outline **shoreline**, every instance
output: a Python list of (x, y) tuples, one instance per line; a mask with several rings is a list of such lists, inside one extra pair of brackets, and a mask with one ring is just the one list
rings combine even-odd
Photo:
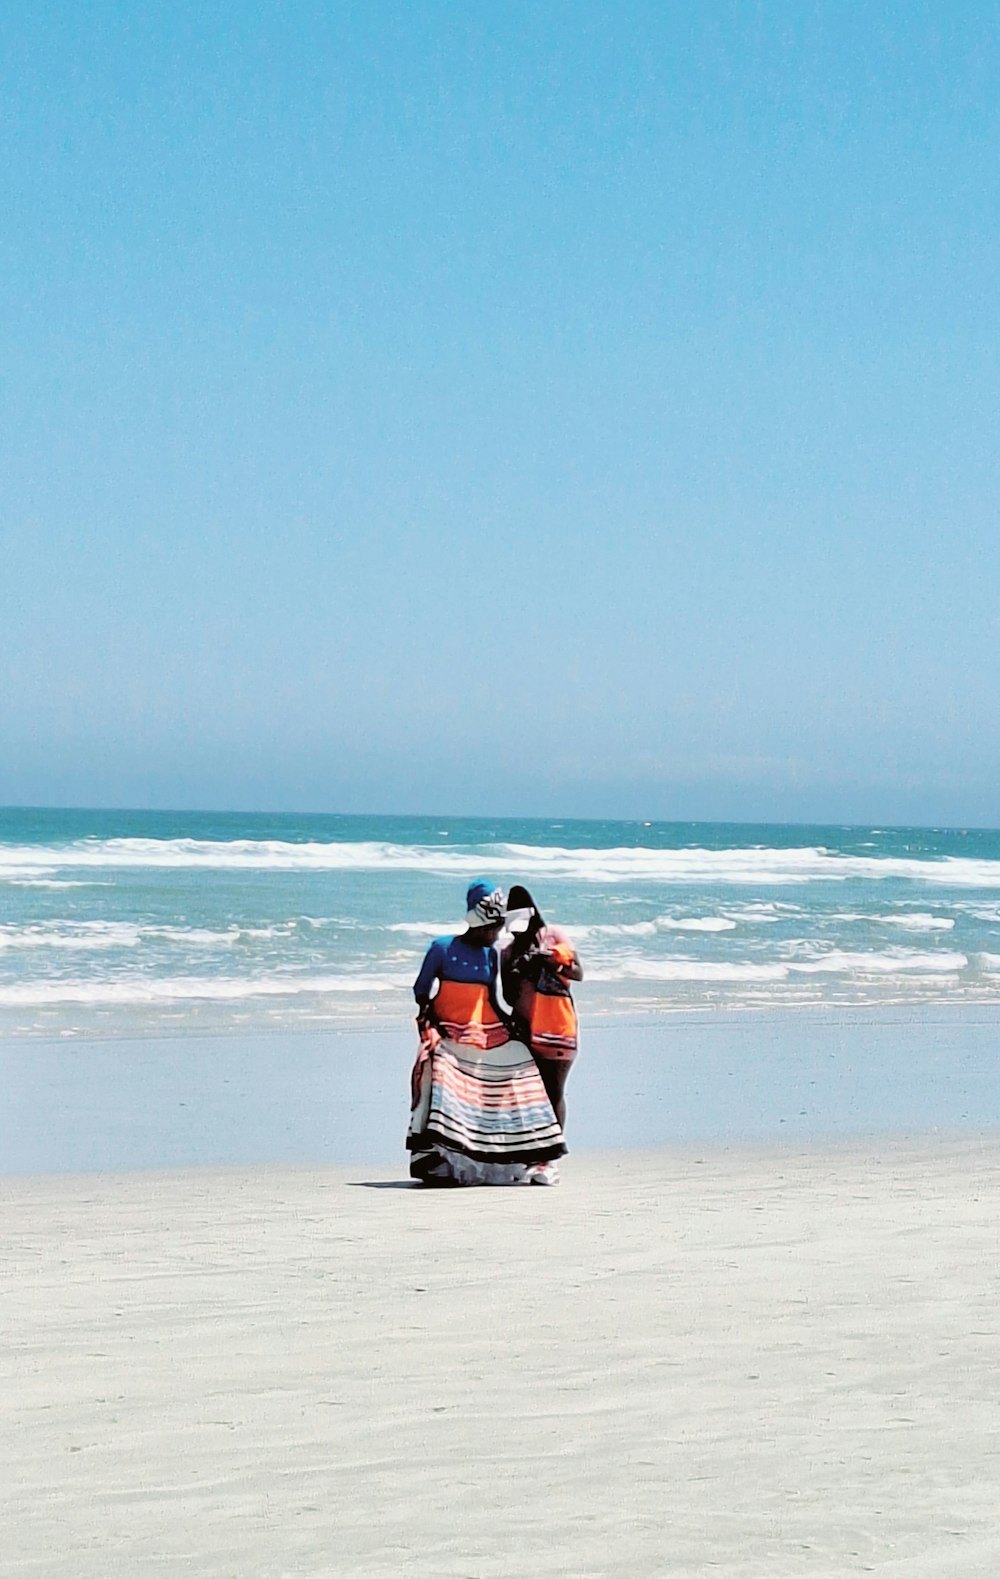
[[(392, 1166), (403, 1159), (409, 1071), (415, 1049), (409, 1024), (388, 1032), (380, 1030), (93, 1039), (0, 1039), (0, 1075), (7, 1097), (0, 1114), (0, 1176), (240, 1166)], [(942, 1014), (938, 1007), (827, 1012), (820, 1019), (791, 1013), (729, 1014), (585, 1025), (581, 1054), (568, 1086), (570, 1158), (588, 1153), (857, 1135), (948, 1132), (1000, 1127), (1000, 1061), (995, 1058), (1000, 1011), (977, 1005)]]
[[(583, 1007), (584, 1035), (589, 1028), (608, 1030), (639, 1030), (671, 1027), (686, 1020), (700, 1026), (706, 1023), (828, 1015), (839, 1020), (897, 1016), (902, 1020), (940, 1013), (1000, 1022), (1000, 991), (986, 997), (907, 998), (857, 1001), (833, 999), (754, 1003), (657, 1004), (647, 1009)], [(115, 1043), (119, 1042), (254, 1039), (404, 1034), (413, 1027), (412, 996), (408, 991), (402, 1012), (311, 1023), (294, 1019), (201, 1026), (193, 1022), (175, 1026), (146, 1022), (126, 1029), (64, 1028), (0, 1029), (0, 1047), (11, 1044)]]
[[(619, 1029), (636, 1030), (670, 1026), (689, 1020), (695, 1024), (793, 1017), (921, 1016), (939, 1011), (944, 1015), (978, 1016), (1000, 1018), (1000, 991), (989, 991), (980, 996), (905, 997), (856, 1000), (835, 998), (770, 1000), (762, 1002), (679, 1002), (674, 1005), (659, 1002), (642, 1007), (583, 1005), (583, 1027), (603, 1031)], [(117, 1023), (112, 1026), (21, 1026), (0, 1024), (0, 1046), (17, 1043), (108, 1043), (152, 1040), (173, 1041), (245, 1038), (357, 1036), (387, 1034), (412, 1026), (412, 996), (408, 989), (394, 1012), (377, 1009), (368, 1014), (313, 1021), (291, 1017), (243, 1022), (224, 1021), (203, 1023), (191, 1019), (175, 1023), (156, 1020)]]

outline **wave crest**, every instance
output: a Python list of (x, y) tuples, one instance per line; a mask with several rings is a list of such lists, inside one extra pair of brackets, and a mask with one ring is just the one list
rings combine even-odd
[(972, 888), (1000, 888), (1000, 861), (956, 857), (910, 858), (843, 855), (818, 846), (783, 849), (769, 847), (657, 849), (647, 847), (585, 848), (546, 847), (512, 843), (448, 849), (424, 845), (402, 845), (376, 841), (338, 842), (118, 838), (80, 841), (64, 846), (10, 846), (0, 849), (0, 880), (20, 883), (47, 879), (53, 873), (76, 870), (185, 868), (248, 871), (350, 872), (413, 871), (440, 876), (469, 877), (481, 873), (501, 876), (543, 877), (604, 885), (653, 881), (662, 883), (779, 886), (820, 881), (897, 879)]

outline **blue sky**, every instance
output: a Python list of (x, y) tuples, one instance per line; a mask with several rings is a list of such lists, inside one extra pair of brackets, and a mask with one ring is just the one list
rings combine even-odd
[(329, 0), (89, 0), (88, 5), (35, 3), (0, 14), (0, 674), (0, 802), (796, 820), (1000, 823), (997, 634), (1000, 365), (1000, 6), (974, 3), (647, 3), (340, 3)]

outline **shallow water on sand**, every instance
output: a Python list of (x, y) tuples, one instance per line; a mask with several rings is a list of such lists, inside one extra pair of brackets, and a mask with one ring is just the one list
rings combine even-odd
[[(317, 1164), (396, 1165), (406, 1177), (405, 1135), (413, 1041), (406, 1027), (396, 1032), (289, 1032), (261, 1035), (89, 1041), (29, 1039), (0, 1041), (0, 1174), (107, 1171), (244, 1164)], [(580, 1151), (805, 1140), (844, 1135), (1000, 1129), (1000, 1060), (996, 1055), (1000, 1017), (994, 1009), (949, 1007), (698, 1016), (600, 1026), (588, 1035), (568, 1087), (570, 1157)]]

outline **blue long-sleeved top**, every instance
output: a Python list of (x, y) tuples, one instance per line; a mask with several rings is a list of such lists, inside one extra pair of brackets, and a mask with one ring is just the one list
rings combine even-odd
[(495, 989), (498, 973), (498, 959), (496, 949), (489, 945), (468, 944), (462, 935), (434, 939), (427, 952), (414, 985), (414, 995), (418, 1002), (426, 1001), (430, 996), (435, 980), (483, 985), (487, 987), (491, 1000), (495, 997)]

